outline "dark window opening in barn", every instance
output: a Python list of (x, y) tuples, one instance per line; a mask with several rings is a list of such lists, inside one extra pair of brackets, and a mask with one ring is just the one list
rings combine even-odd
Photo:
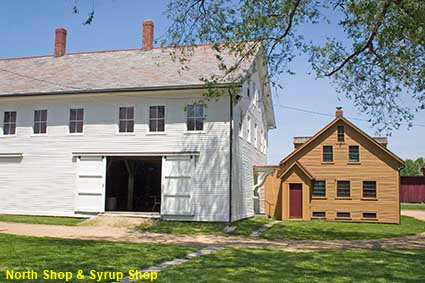
[(159, 213), (161, 206), (161, 171), (162, 161), (161, 157), (109, 157), (107, 162), (106, 185), (106, 211), (121, 211), (144, 212), (154, 212)]

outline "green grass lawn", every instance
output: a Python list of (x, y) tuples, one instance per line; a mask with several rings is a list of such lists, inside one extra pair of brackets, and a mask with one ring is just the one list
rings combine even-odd
[(401, 209), (408, 210), (424, 210), (425, 212), (425, 204), (413, 203), (402, 203), (401, 205)]
[(332, 283), (421, 283), (425, 282), (425, 251), (389, 251), (379, 250), (335, 251), (300, 253), (295, 253), (265, 250), (227, 249), (217, 253), (199, 258), (177, 267), (172, 268), (160, 273), (157, 282), (162, 283), (174, 282), (219, 283), (321, 283), (327, 282)]
[(206, 234), (228, 236), (228, 235), (239, 236), (249, 236), (251, 233), (265, 224), (270, 222), (271, 220), (267, 218), (263, 217), (253, 217), (247, 219), (241, 220), (233, 223), (232, 225), (236, 227), (235, 231), (231, 233), (225, 233), (224, 229), (227, 224), (225, 223), (216, 223), (194, 222), (186, 222), (164, 221), (156, 221), (148, 222), (137, 227), (138, 231), (145, 232), (161, 233), (174, 234)]
[(86, 219), (84, 218), (64, 217), (42, 216), (15, 215), (0, 215), (0, 222), (12, 222), (16, 223), (39, 224), (58, 225), (75, 226), (77, 225)]
[[(40, 282), (66, 282), (59, 280), (42, 280), (43, 270), (52, 270), (58, 272), (71, 272), (75, 273), (79, 270), (83, 270), (85, 274), (89, 274), (89, 270), (123, 272), (127, 273), (130, 270), (146, 267), (179, 257), (184, 257), (188, 252), (196, 250), (195, 248), (181, 247), (170, 245), (148, 244), (132, 244), (95, 241), (69, 240), (25, 237), (0, 234), (0, 282), (26, 282), (31, 283)], [(30, 270), (34, 270), (40, 274), (38, 280), (6, 280), (6, 275), (5, 270), (25, 271)], [(78, 280), (74, 277), (70, 282), (78, 283), (85, 282), (98, 282), (93, 280)], [(104, 280), (99, 282), (111, 282), (111, 280)]]
[(425, 222), (410, 217), (402, 216), (400, 225), (394, 224), (345, 223), (339, 222), (331, 222), (319, 221), (303, 222), (287, 221), (276, 224), (269, 230), (264, 233), (262, 237), (272, 240), (365, 240), (380, 239), (404, 236), (409, 235), (414, 235), (425, 231)]

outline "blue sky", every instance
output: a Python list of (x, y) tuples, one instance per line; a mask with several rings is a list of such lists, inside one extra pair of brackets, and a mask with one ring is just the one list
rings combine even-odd
[[(155, 35), (156, 39), (163, 36), (169, 22), (164, 14), (166, 1), (138, 0), (79, 0), (80, 15), (72, 14), (72, 8), (76, 0), (58, 0), (52, 1), (22, 0), (18, 1), (4, 0), (0, 12), (0, 37), (2, 38), (0, 46), (0, 58), (31, 56), (53, 54), (54, 31), (56, 27), (65, 27), (68, 31), (67, 52), (73, 52), (120, 49), (139, 48), (141, 44), (141, 24), (144, 19), (153, 19), (155, 23)], [(336, 105), (343, 107), (345, 116), (366, 119), (368, 118), (355, 110), (351, 101), (337, 95), (329, 80), (317, 80), (311, 75), (307, 75), (309, 68), (306, 58), (299, 58), (293, 62), (294, 76), (280, 78), (283, 89), (274, 92), (274, 106), (278, 128), (270, 132), (269, 163), (276, 163), (292, 150), (292, 136), (311, 136), (333, 118), (320, 115), (291, 110), (283, 107), (287, 106), (334, 115)], [(409, 130), (405, 127), (393, 132), (393, 136), (389, 138), (389, 148), (403, 158), (413, 158), (425, 156), (425, 147), (423, 141), (425, 137), (425, 127), (416, 126)], [(323, 38), (327, 32), (337, 32), (336, 26), (332, 25), (303, 29), (304, 34), (309, 35), (314, 34), (315, 39)], [(88, 26), (81, 25), (94, 4), (96, 13), (94, 23)], [(365, 121), (352, 121), (371, 135), (376, 131)], [(425, 112), (416, 114), (415, 124), (425, 125)]]

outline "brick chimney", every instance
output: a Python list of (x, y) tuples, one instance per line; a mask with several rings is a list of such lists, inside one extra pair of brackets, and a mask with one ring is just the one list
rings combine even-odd
[(154, 24), (152, 20), (144, 20), (143, 25), (142, 45), (142, 49), (145, 50), (149, 50), (153, 49), (154, 31)]
[(60, 57), (64, 55), (65, 55), (66, 49), (66, 39), (67, 33), (66, 29), (62, 28), (57, 28), (55, 34), (55, 39), (54, 56), (56, 57)]
[(425, 167), (424, 165), (421, 169), (423, 177), (424, 175), (425, 177)]
[(343, 117), (343, 112), (342, 107), (337, 107), (336, 110), (335, 115), (338, 119), (338, 117)]

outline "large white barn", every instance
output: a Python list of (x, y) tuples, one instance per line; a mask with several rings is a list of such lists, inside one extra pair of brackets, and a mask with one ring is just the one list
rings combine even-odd
[[(144, 21), (142, 49), (66, 54), (66, 29), (56, 29), (55, 55), (26, 58), (0, 59), (0, 214), (17, 214), (71, 216), (102, 213), (144, 214), (174, 220), (225, 222), (253, 216), (253, 190), (254, 180), (253, 165), (266, 164), (268, 133), (275, 125), (271, 96), (267, 81), (267, 71), (261, 60), (261, 53), (252, 58), (244, 71), (251, 78), (243, 82), (227, 82), (220, 86), (224, 89), (236, 85), (240, 93), (232, 96), (235, 103), (231, 103), (230, 95), (204, 105), (199, 102), (206, 87), (201, 79), (219, 73), (218, 62), (210, 45), (196, 46), (184, 71), (180, 62), (172, 59), (167, 48), (153, 48), (153, 21)], [(236, 60), (232, 55), (225, 55), (225, 60)]]

